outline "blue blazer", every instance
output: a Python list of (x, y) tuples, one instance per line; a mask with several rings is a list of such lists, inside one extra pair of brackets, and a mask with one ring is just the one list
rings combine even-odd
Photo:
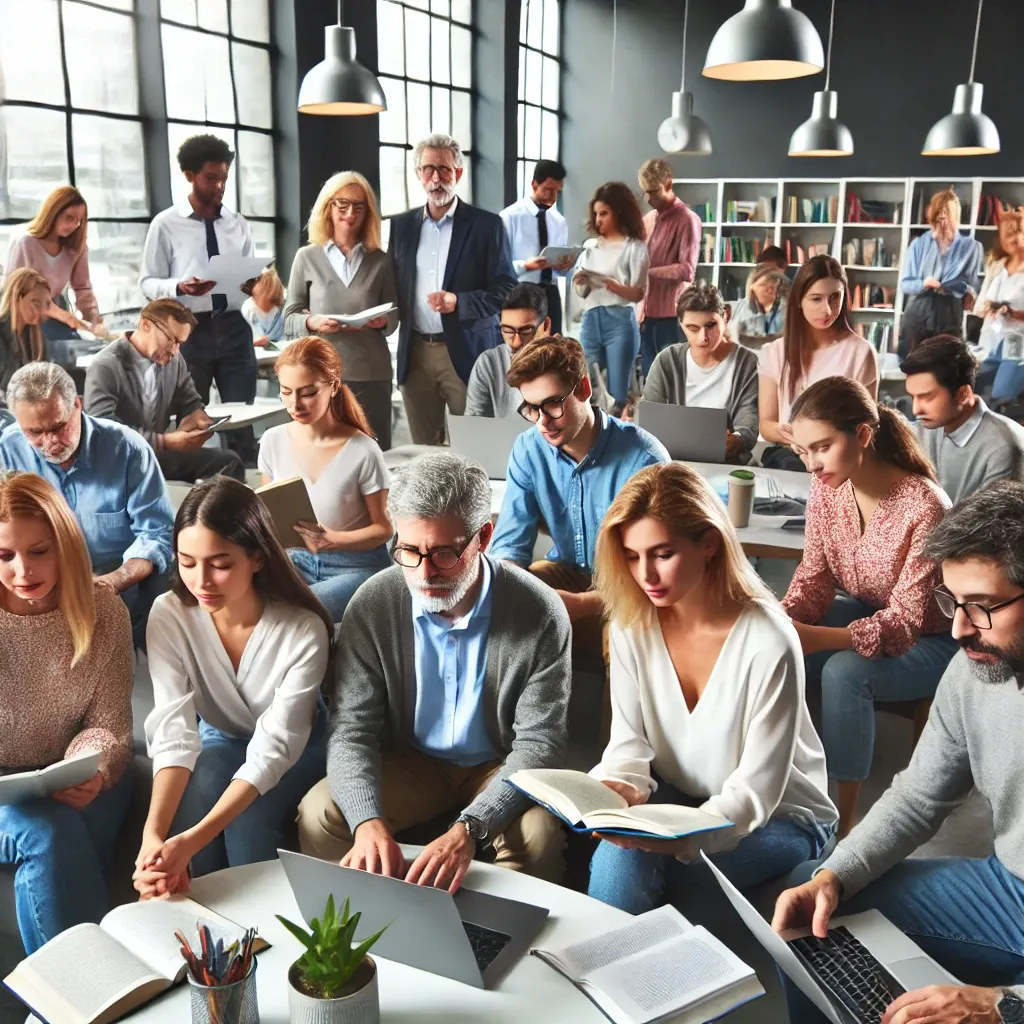
[[(467, 383), (475, 361), (481, 353), (503, 343), (498, 327), (501, 303), (517, 284), (506, 233), (500, 217), (466, 203), (460, 199), (453, 215), (451, 243), (443, 281), (443, 289), (459, 296), (455, 312), (442, 315), (443, 331), (451, 360), (461, 379)], [(404, 383), (408, 370), (411, 347), (416, 289), (416, 259), (425, 207), (419, 207), (392, 218), (389, 252), (393, 255), (396, 271), (400, 324), (397, 364), (397, 383)]]

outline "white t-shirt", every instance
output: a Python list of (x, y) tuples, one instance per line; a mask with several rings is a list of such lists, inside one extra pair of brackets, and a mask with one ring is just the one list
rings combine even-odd
[[(1004, 265), (996, 275), (985, 297), (996, 306), (1005, 303), (1015, 310), (1024, 310), (1024, 269), (1010, 275)], [(992, 354), (1002, 340), (1008, 335), (1024, 333), (1024, 323), (1000, 316), (985, 318), (979, 339), (979, 343), (986, 357)], [(1003, 351), (1002, 358), (1012, 358)]]
[(728, 407), (728, 399), (732, 389), (736, 363), (736, 348), (732, 349), (723, 361), (708, 369), (701, 368), (693, 358), (692, 351), (688, 348), (686, 354), (686, 386), (685, 390), (686, 406), (703, 408), (724, 409)]
[(259, 470), (274, 480), (301, 476), (305, 482), (317, 520), (325, 528), (338, 531), (350, 531), (373, 525), (363, 496), (389, 488), (389, 475), (380, 446), (366, 435), (357, 432), (342, 446), (313, 483), (295, 454), (288, 432), (290, 423), (269, 428), (261, 437), (258, 459)]

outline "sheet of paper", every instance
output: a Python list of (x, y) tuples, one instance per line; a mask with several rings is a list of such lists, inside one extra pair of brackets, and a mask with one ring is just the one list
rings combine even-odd
[(354, 314), (337, 314), (327, 313), (321, 315), (350, 327), (361, 327), (378, 317), (386, 315), (396, 308), (395, 303), (385, 303)]
[(216, 428), (215, 433), (234, 430), (286, 412), (283, 403), (278, 400), (266, 402), (257, 402), (251, 405), (244, 403), (212, 403), (205, 408), (207, 415), (212, 419), (218, 419), (224, 416), (231, 416), (230, 421)]
[(245, 257), (233, 255), (214, 255), (210, 260), (205, 280), (214, 280), (216, 284), (210, 294), (225, 294), (230, 300), (237, 299), (241, 293), (242, 285), (259, 275), (273, 261), (265, 257)]

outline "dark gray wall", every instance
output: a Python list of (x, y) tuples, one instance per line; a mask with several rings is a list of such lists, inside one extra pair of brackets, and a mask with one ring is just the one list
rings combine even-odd
[[(695, 112), (709, 124), (715, 151), (711, 157), (667, 157), (680, 177), (1004, 177), (1024, 175), (1024, 136), (1014, 75), (1024, 34), (1024, 1), (990, 0), (985, 4), (976, 76), (985, 86), (984, 110), (1000, 128), (1002, 153), (981, 158), (927, 158), (919, 153), (930, 125), (951, 110), (954, 86), (968, 78), (976, 10), (974, 0), (837, 0), (831, 87), (839, 92), (839, 116), (853, 132), (856, 154), (847, 158), (789, 158), (788, 140), (795, 127), (810, 116), (812, 93), (824, 88), (824, 74), (782, 82), (737, 83), (708, 80), (700, 74), (708, 46), (717, 26), (743, 6), (740, 0), (690, 0), (687, 87), (695, 96)], [(614, 92), (610, 85), (613, 0), (562, 0), (564, 61), (562, 158), (569, 170), (563, 203), (574, 232), (580, 231), (590, 193), (602, 181), (621, 179), (636, 187), (636, 170), (645, 159), (663, 155), (656, 141), (657, 126), (670, 114), (671, 94), (681, 83), (683, 0), (619, 0)], [(796, 6), (810, 17), (827, 42), (829, 0), (797, 0)]]

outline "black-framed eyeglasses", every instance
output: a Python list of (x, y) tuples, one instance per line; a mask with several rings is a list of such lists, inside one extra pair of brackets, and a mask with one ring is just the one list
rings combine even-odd
[(432, 178), (435, 172), (440, 180), (445, 181), (449, 181), (454, 177), (455, 171), (454, 167), (440, 165), (422, 164), (419, 168), (420, 175), (428, 180)]
[(434, 568), (441, 571), (453, 569), (460, 561), (473, 539), (471, 536), (461, 547), (441, 546), (422, 552), (418, 549), (395, 544), (392, 549), (392, 558), (395, 563), (405, 568), (418, 568), (424, 559), (428, 559)]
[(933, 591), (938, 609), (948, 617), (953, 618), (958, 608), (962, 610), (970, 623), (978, 629), (983, 630), (990, 630), (992, 626), (991, 614), (1023, 600), (1024, 592), (1010, 599), (991, 606), (986, 606), (976, 602), (957, 602), (949, 592), (941, 588), (937, 588)]
[(168, 330), (157, 320), (146, 316), (144, 319), (163, 335), (166, 340), (170, 343), (172, 349), (180, 348), (182, 342), (170, 334)]
[(351, 201), (344, 199), (340, 199), (332, 198), (329, 202), (330, 206), (341, 213), (346, 214), (351, 211), (357, 214), (365, 212), (367, 205), (364, 201)]
[(565, 403), (576, 390), (575, 385), (567, 394), (559, 398), (552, 398), (538, 404), (534, 404), (526, 401), (521, 403), (517, 410), (520, 415), (527, 420), (534, 423), (538, 422), (542, 413), (550, 420), (560, 420), (564, 414)]
[(535, 323), (517, 327), (511, 325), (501, 324), (500, 329), (502, 336), (508, 339), (513, 339), (518, 336), (524, 342), (530, 341), (534, 336), (539, 327), (539, 323)]

